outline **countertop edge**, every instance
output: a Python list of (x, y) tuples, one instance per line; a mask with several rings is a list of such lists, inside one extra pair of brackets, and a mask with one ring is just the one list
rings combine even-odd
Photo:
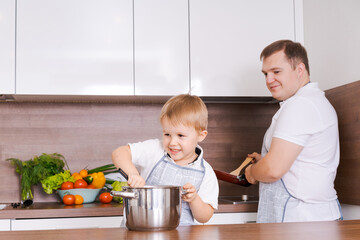
[[(79, 205), (67, 206), (61, 203), (53, 202), (45, 202), (43, 203), (36, 203), (26, 208), (14, 208), (10, 205), (1, 210), (0, 211), (0, 219), (23, 219), (46, 218), (54, 218), (77, 217), (95, 217), (118, 216), (123, 216), (123, 204), (115, 203), (111, 203), (105, 204), (97, 202)], [(257, 203), (247, 203), (237, 204), (223, 203), (219, 203), (218, 209), (215, 210), (215, 213), (232, 213), (253, 212), (257, 212)]]

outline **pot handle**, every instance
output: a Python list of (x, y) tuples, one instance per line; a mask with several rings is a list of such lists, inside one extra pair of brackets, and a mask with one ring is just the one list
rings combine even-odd
[(115, 196), (119, 197), (128, 198), (133, 199), (131, 198), (136, 198), (138, 197), (138, 193), (136, 192), (130, 192), (116, 191), (112, 191), (110, 192), (111, 196)]
[(180, 189), (180, 192), (182, 196), (187, 194), (188, 193), (187, 190), (185, 190), (182, 186)]

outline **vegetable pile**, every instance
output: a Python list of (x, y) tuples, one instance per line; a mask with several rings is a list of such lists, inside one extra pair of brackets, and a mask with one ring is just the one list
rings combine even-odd
[[(49, 154), (43, 153), (41, 156), (36, 156), (32, 159), (24, 161), (14, 158), (7, 159), (10, 163), (16, 167), (16, 172), (20, 175), (21, 185), (21, 204), (24, 206), (28, 206), (32, 204), (33, 200), (32, 186), (41, 183), (43, 189), (45, 193), (50, 194), (59, 189), (64, 190), (76, 188), (84, 188), (97, 189), (106, 187), (108, 189), (112, 189), (116, 191), (122, 191), (122, 186), (127, 186), (127, 182), (122, 182), (106, 179), (106, 174), (117, 172), (119, 172), (113, 164), (104, 165), (90, 170), (84, 169), (78, 172), (71, 173), (71, 172), (63, 155), (57, 153)], [(66, 205), (78, 204), (82, 204), (83, 202), (82, 196), (78, 195), (74, 196), (65, 195), (63, 201)], [(122, 203), (122, 197), (112, 197), (109, 192), (105, 192), (100, 195), (99, 200), (103, 203), (108, 203), (114, 200), (117, 202)], [(111, 184), (111, 188), (104, 184)]]
[(10, 158), (6, 160), (16, 167), (16, 172), (20, 175), (21, 187), (21, 201), (23, 205), (27, 206), (32, 204), (33, 200), (33, 194), (31, 189), (33, 185), (37, 185), (43, 180), (50, 176), (64, 172), (65, 164), (68, 169), (68, 167), (65, 158), (60, 154), (56, 153), (50, 154), (43, 154), (39, 156), (34, 156), (32, 159), (25, 161), (20, 160), (16, 158)]

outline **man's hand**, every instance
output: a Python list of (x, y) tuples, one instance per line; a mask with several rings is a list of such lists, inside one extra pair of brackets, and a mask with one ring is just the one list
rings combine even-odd
[(256, 184), (258, 181), (254, 178), (253, 177), (250, 171), (251, 171), (251, 166), (252, 168), (253, 164), (261, 160), (261, 154), (257, 153), (258, 152), (254, 152), (250, 154), (248, 154), (248, 158), (249, 157), (253, 158), (252, 163), (254, 163), (250, 165), (245, 169), (245, 173), (246, 179), (247, 181), (252, 184)]
[(263, 157), (256, 152), (248, 155), (255, 158), (256, 162), (248, 167), (245, 172), (247, 180), (251, 183), (256, 179), (256, 181), (269, 183), (274, 182), (280, 179), (287, 173), (298, 156), (302, 150), (303, 146), (281, 139), (282, 138), (273, 137), (269, 151)]
[(252, 166), (254, 165), (252, 164), (248, 166), (245, 170), (245, 176), (247, 181), (252, 184), (256, 184), (257, 182), (255, 178), (253, 178), (250, 171)]
[(254, 153), (248, 154), (248, 157), (250, 157), (254, 159), (254, 161), (253, 159), (254, 163), (258, 162), (262, 157), (260, 156), (262, 155), (256, 152), (252, 152)]

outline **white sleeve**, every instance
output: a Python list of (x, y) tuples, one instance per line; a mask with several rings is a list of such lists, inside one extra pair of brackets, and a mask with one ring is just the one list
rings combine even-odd
[(198, 193), (202, 200), (206, 203), (210, 204), (214, 209), (218, 209), (218, 203), (219, 187), (217, 179), (215, 174), (211, 166), (204, 160), (205, 172), (205, 174), (202, 182), (199, 189)]
[(288, 102), (284, 107), (278, 117), (277, 120), (273, 136), (299, 145), (304, 146), (311, 135), (321, 130), (322, 127), (321, 124), (322, 123), (320, 114), (317, 109), (315, 105), (310, 101), (304, 98), (299, 98), (294, 101)]
[(129, 143), (128, 145), (130, 146), (132, 157), (132, 161), (133, 163), (140, 173), (141, 176), (146, 180), (147, 176), (152, 169), (155, 164), (159, 161), (164, 154), (164, 149), (163, 151), (162, 145), (159, 139), (151, 139), (142, 142), (134, 143)]

